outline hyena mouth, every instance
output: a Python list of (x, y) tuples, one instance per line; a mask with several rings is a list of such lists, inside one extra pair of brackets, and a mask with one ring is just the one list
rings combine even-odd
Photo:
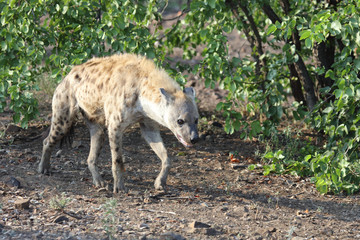
[(193, 145), (185, 141), (182, 137), (177, 134), (176, 135), (177, 139), (186, 147), (192, 147)]

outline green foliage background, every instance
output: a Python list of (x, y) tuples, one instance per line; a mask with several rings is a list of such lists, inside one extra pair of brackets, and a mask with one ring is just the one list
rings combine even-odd
[[(230, 92), (225, 101), (216, 106), (225, 118), (225, 132), (241, 131), (241, 137), (257, 137), (269, 143), (269, 147), (263, 157), (265, 164), (264, 173), (289, 173), (301, 176), (311, 176), (320, 193), (359, 192), (360, 176), (359, 150), (360, 114), (359, 102), (360, 94), (359, 74), (360, 64), (359, 56), (360, 34), (359, 29), (360, 17), (359, 0), (330, 1), (288, 0), (273, 1), (261, 0), (243, 1), (227, 0), (183, 1), (181, 16), (173, 19), (175, 23), (169, 29), (162, 29), (163, 22), (170, 20), (162, 15), (172, 1), (92, 0), (88, 1), (74, 0), (57, 1), (51, 0), (2, 1), (0, 3), (0, 82), (0, 113), (7, 106), (14, 111), (14, 122), (26, 127), (28, 122), (37, 116), (37, 103), (33, 95), (38, 77), (47, 73), (50, 81), (60, 82), (73, 65), (82, 63), (93, 56), (102, 56), (122, 52), (138, 53), (154, 59), (159, 65), (163, 65), (176, 80), (183, 84), (185, 80), (180, 71), (198, 74), (207, 87), (214, 87), (216, 83)], [(277, 127), (285, 119), (303, 121), (324, 137), (324, 147), (318, 147), (302, 143), (288, 133), (288, 143), (281, 144)], [(229, 51), (228, 35), (235, 32), (242, 35), (250, 42), (252, 56), (240, 57), (233, 56)], [(179, 63), (172, 68), (168, 56), (176, 48), (182, 48), (184, 60), (200, 56), (200, 60), (195, 66)], [(287, 105), (289, 96), (293, 96), (297, 100)]]

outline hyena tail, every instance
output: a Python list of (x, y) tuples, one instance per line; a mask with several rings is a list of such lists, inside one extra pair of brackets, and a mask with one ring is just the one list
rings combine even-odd
[[(41, 173), (48, 173), (50, 168), (50, 161), (51, 153), (55, 145), (67, 135), (71, 137), (71, 131), (74, 120), (77, 113), (77, 107), (76, 100), (71, 93), (68, 83), (66, 78), (55, 90), (53, 99), (52, 104), (52, 118), (51, 123), (50, 130), (48, 135), (43, 142), (43, 149), (41, 161), (39, 165), (38, 171)], [(64, 139), (62, 142), (64, 143)]]
[(74, 135), (74, 124), (72, 124), (69, 130), (64, 137), (61, 138), (59, 148), (62, 149), (63, 149), (63, 146), (71, 147), (73, 143)]
[[(71, 147), (73, 143), (74, 133), (74, 125), (72, 125), (70, 129), (66, 135), (60, 140), (60, 143), (59, 148), (62, 149), (63, 149), (63, 146)], [(51, 127), (49, 126), (40, 136), (42, 140), (43, 140), (49, 136), (50, 130)]]

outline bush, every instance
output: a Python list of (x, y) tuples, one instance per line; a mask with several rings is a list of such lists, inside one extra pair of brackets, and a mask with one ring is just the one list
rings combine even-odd
[[(320, 192), (343, 192), (353, 193), (359, 190), (360, 171), (358, 162), (359, 136), (359, 114), (358, 99), (360, 95), (359, 84), (360, 55), (359, 8), (356, 0), (330, 1), (294, 1), (286, 0), (272, 1), (200, 0), (184, 1), (179, 16), (171, 19), (162, 16), (169, 2), (164, 0), (141, 1), (136, 4), (128, 0), (82, 1), (78, 0), (56, 1), (11, 1), (0, 2), (1, 45), (0, 66), (0, 112), (8, 105), (14, 112), (14, 121), (26, 126), (29, 120), (36, 116), (36, 102), (32, 94), (37, 76), (48, 71), (52, 80), (59, 81), (69, 71), (72, 65), (79, 64), (93, 56), (108, 55), (119, 52), (131, 52), (143, 54), (166, 66), (171, 75), (182, 84), (186, 81), (179, 72), (193, 73), (201, 77), (207, 87), (213, 87), (217, 84), (230, 92), (225, 101), (218, 104), (217, 109), (223, 113), (225, 120), (225, 131), (230, 134), (240, 130), (242, 137), (259, 137), (265, 139), (277, 134), (277, 125), (285, 119), (304, 121), (316, 131), (324, 135), (325, 143), (323, 148), (308, 148), (304, 153), (294, 155), (279, 147), (269, 151), (265, 159), (269, 163), (264, 172), (290, 172), (303, 176), (311, 176)], [(251, 56), (239, 57), (229, 52), (228, 33), (242, 33), (251, 46)], [(199, 58), (198, 64), (190, 65), (179, 62), (175, 68), (170, 68), (168, 56), (175, 48), (182, 48), (184, 59)], [(162, 30), (162, 23), (169, 20), (175, 21), (171, 28)], [(296, 100), (289, 103), (289, 96)]]

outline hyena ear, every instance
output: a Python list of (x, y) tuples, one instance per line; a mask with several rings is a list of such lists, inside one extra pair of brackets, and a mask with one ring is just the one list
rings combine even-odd
[(164, 88), (160, 88), (160, 92), (161, 92), (163, 98), (168, 102), (172, 101), (173, 100), (173, 96), (167, 92)]
[(195, 99), (196, 94), (194, 89), (191, 87), (186, 87), (183, 91), (186, 95), (194, 99)]

